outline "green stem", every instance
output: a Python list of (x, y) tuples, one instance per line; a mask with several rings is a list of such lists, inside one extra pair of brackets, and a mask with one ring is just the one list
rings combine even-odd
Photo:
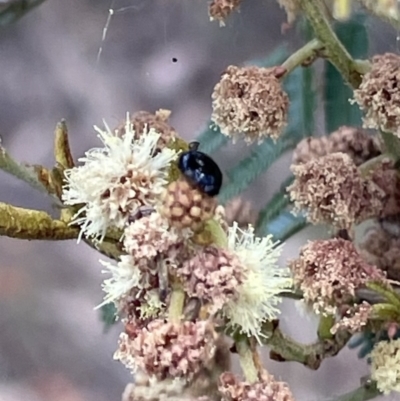
[(18, 163), (8, 154), (4, 148), (0, 146), (0, 169), (25, 182), (35, 189), (45, 193), (49, 193), (47, 186), (43, 181), (44, 174), (43, 173), (45, 169), (40, 166), (29, 166), (22, 164)]
[(318, 329), (318, 337), (323, 340), (325, 340), (333, 338), (333, 333), (332, 335), (331, 330), (332, 328), (335, 323), (335, 316), (331, 315), (326, 316), (321, 314)]
[(317, 39), (324, 45), (325, 53), (328, 58), (331, 62), (339, 71), (352, 87), (357, 88), (361, 81), (361, 77), (355, 66), (354, 60), (342, 44), (331, 27), (324, 11), (322, 0), (298, 0), (299, 4), (309, 21), (315, 33)]
[(258, 372), (253, 359), (253, 354), (249, 343), (247, 340), (248, 339), (239, 341), (235, 344), (237, 351), (239, 355), (240, 364), (244, 375), (246, 379), (249, 383), (255, 383), (258, 379)]
[(365, 401), (373, 399), (381, 395), (380, 391), (377, 388), (375, 382), (368, 381), (358, 388), (348, 393), (333, 398), (329, 401)]
[(345, 345), (352, 335), (344, 331), (339, 332), (330, 339), (323, 339), (311, 344), (301, 344), (282, 332), (279, 328), (276, 322), (265, 322), (263, 326), (263, 343), (271, 349), (270, 355), (271, 359), (282, 362), (285, 361), (295, 361), (304, 365), (313, 370), (317, 370), (325, 358), (335, 356)]
[(173, 285), (173, 290), (171, 293), (170, 303), (169, 305), (168, 312), (169, 320), (174, 323), (179, 322), (182, 316), (183, 312), (184, 303), (185, 297), (185, 293), (181, 287), (177, 285)]
[(316, 39), (313, 39), (305, 45), (290, 56), (286, 61), (282, 63), (282, 67), (284, 67), (286, 71), (284, 75), (285, 76), (287, 75), (297, 67), (310, 60), (312, 60), (317, 56), (319, 51), (323, 49), (322, 43)]

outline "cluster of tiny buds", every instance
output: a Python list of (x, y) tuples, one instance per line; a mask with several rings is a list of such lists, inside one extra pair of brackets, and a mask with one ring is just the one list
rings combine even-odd
[[(224, 347), (216, 327), (253, 336), (261, 342), (263, 321), (277, 318), (281, 292), (289, 290), (292, 284), (289, 270), (280, 268), (277, 263), (282, 247), (277, 245), (271, 237), (257, 238), (252, 227), (245, 224), (246, 220), (253, 218), (250, 205), (239, 202), (226, 207), (231, 220), (242, 215), (242, 228), (235, 222), (228, 223), (223, 211), (217, 211), (217, 197), (222, 185), (222, 173), (215, 161), (198, 149), (199, 144), (193, 142), (186, 150), (177, 152), (169, 144), (177, 139), (176, 132), (167, 124), (168, 112), (160, 111), (154, 115), (142, 112), (127, 117), (125, 125), (114, 130), (97, 130), (104, 144), (104, 149), (91, 149), (81, 161), (83, 164), (66, 172), (67, 182), (63, 195), (65, 203), (82, 207), (72, 222), (81, 226), (82, 236), (94, 238), (99, 244), (108, 240), (108, 230), (121, 230), (121, 253), (117, 262), (101, 261), (110, 277), (103, 282), (104, 304), (114, 303), (125, 325), (115, 356), (134, 373), (141, 372), (154, 386), (150, 393), (153, 398), (160, 399), (178, 389), (190, 390), (190, 400), (199, 400), (212, 387), (219, 400), (225, 399), (223, 387), (218, 390), (218, 377), (224, 371), (226, 356), (220, 361), (216, 362)], [(217, 232), (225, 246), (214, 244), (215, 238), (205, 243), (197, 242), (197, 234), (207, 231), (207, 223), (212, 220), (222, 227)], [(127, 398), (148, 400), (141, 385), (127, 393)], [(179, 178), (170, 179), (172, 168), (179, 170)], [(261, 395), (263, 386), (274, 386), (272, 379), (260, 387)]]

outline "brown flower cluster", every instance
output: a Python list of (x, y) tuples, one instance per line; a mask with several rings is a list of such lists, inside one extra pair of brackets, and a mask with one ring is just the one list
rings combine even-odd
[(380, 189), (381, 193), (380, 197), (382, 204), (378, 216), (381, 217), (388, 217), (400, 214), (400, 176), (393, 160), (386, 158), (381, 161), (365, 178), (373, 182)]
[(283, 91), (275, 68), (245, 67), (229, 66), (223, 74), (220, 81), (215, 87), (212, 95), (213, 103), (212, 121), (218, 126), (223, 134), (229, 136), (234, 140), (238, 137), (243, 137), (247, 143), (261, 141), (267, 137), (278, 138), (287, 124), (289, 100), (287, 94)]
[(244, 268), (236, 255), (226, 250), (212, 246), (204, 247), (190, 259), (186, 260), (177, 271), (178, 276), (183, 278), (184, 285), (189, 296), (197, 297), (210, 303), (210, 313), (215, 313), (230, 299), (235, 297), (237, 288), (244, 281)]
[(182, 378), (189, 381), (213, 358), (216, 349), (215, 344), (217, 335), (207, 321), (191, 322), (187, 321), (178, 323), (168, 322), (162, 319), (154, 319), (146, 327), (134, 326), (134, 323), (130, 328), (129, 333), (121, 333), (119, 343), (119, 348), (115, 355), (115, 359), (121, 360), (126, 366), (134, 371), (139, 368), (150, 376), (155, 376), (159, 381), (168, 378)]
[(400, 56), (392, 53), (384, 54), (373, 57), (371, 70), (363, 76), (362, 82), (358, 89), (354, 91), (354, 97), (355, 101), (365, 113), (364, 122), (365, 127), (372, 128), (394, 133), (395, 135), (400, 136)]
[[(137, 139), (141, 133), (146, 132), (152, 128), (161, 135), (158, 141), (158, 149), (161, 149), (169, 144), (173, 140), (179, 136), (176, 131), (169, 123), (169, 119), (171, 114), (171, 110), (161, 109), (152, 114), (152, 113), (145, 111), (140, 111), (135, 113), (130, 116), (130, 120)], [(126, 131), (126, 123), (124, 120), (116, 129), (119, 136), (125, 135)]]
[(339, 229), (349, 229), (355, 224), (373, 216), (379, 215), (382, 209), (383, 192), (370, 180), (363, 178), (349, 155), (342, 153), (333, 153), (310, 161), (304, 164), (291, 166), (296, 180), (288, 189), (296, 210), (306, 209), (308, 220), (314, 224), (321, 223), (330, 224)]
[(381, 148), (377, 137), (370, 135), (362, 129), (356, 127), (342, 126), (337, 130), (326, 136), (318, 137), (308, 137), (299, 142), (294, 151), (293, 156), (293, 164), (303, 164), (320, 157), (330, 154), (339, 152), (344, 153), (350, 156), (356, 166), (358, 166), (367, 161), (381, 154)]
[(218, 20), (223, 27), (225, 24), (224, 22), (235, 9), (238, 9), (242, 0), (213, 0), (209, 5), (209, 15), (211, 20)]
[(220, 383), (219, 390), (222, 395), (222, 401), (294, 401), (294, 398), (286, 383), (277, 381), (274, 377), (266, 372), (263, 374), (261, 380), (254, 383), (241, 382), (233, 373), (227, 372), (220, 376)]
[(292, 271), (295, 285), (303, 292), (305, 301), (313, 305), (314, 309), (318, 312), (327, 313), (335, 313), (338, 306), (343, 305), (352, 304), (355, 294), (355, 290), (363, 286), (370, 280), (377, 280), (384, 281), (385, 277), (382, 271), (364, 261), (356, 249), (352, 242), (341, 239), (331, 239), (329, 240), (316, 240), (310, 242), (302, 248), (299, 257), (290, 263), (290, 267)]

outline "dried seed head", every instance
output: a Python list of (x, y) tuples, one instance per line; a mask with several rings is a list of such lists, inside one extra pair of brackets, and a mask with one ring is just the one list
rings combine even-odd
[(340, 152), (349, 155), (355, 164), (358, 166), (370, 159), (381, 154), (379, 142), (377, 138), (368, 134), (365, 131), (355, 127), (342, 126), (337, 130), (327, 136), (319, 137), (312, 137), (304, 138), (296, 147), (293, 154), (293, 164), (302, 164), (316, 158), (324, 156), (328, 154)]
[(378, 389), (386, 395), (393, 391), (400, 392), (400, 339), (397, 340), (383, 341), (376, 343), (370, 355), (371, 363), (371, 378), (376, 381)]
[(366, 128), (380, 129), (384, 131), (391, 132), (400, 137), (400, 56), (392, 53), (384, 54), (373, 57), (371, 70), (363, 76), (361, 85), (354, 92), (354, 97), (355, 101), (365, 113), (363, 121)]
[(220, 385), (219, 390), (222, 395), (222, 401), (261, 401), (259, 400), (268, 401), (294, 401), (294, 398), (286, 383), (277, 381), (273, 376), (265, 372), (262, 376), (260, 381), (254, 382), (255, 383), (241, 382), (232, 372), (225, 372), (220, 377)]
[(336, 313), (337, 307), (351, 302), (355, 295), (355, 290), (371, 280), (386, 280), (382, 271), (364, 261), (357, 251), (353, 243), (342, 239), (335, 239), (326, 240), (318, 240), (310, 242), (302, 248), (299, 256), (296, 260), (292, 261), (289, 266), (292, 271), (295, 285), (303, 291), (305, 301), (313, 305), (315, 311), (325, 313)]
[(328, 136), (324, 136), (320, 137), (309, 137), (305, 138), (299, 142), (294, 150), (293, 155), (292, 162), (294, 165), (306, 163), (314, 159), (317, 159), (330, 153), (329, 149), (330, 145), (329, 141)]
[(213, 217), (217, 203), (216, 199), (209, 196), (197, 188), (193, 187), (186, 179), (182, 178), (169, 184), (163, 198), (162, 206), (160, 211), (163, 216), (168, 219), (171, 225), (180, 229), (189, 228), (193, 231), (198, 231), (203, 226), (204, 222)]
[(215, 349), (216, 334), (208, 322), (204, 321), (191, 322), (185, 321), (177, 323), (167, 322), (161, 319), (155, 319), (144, 328), (139, 327), (131, 333), (121, 333), (119, 341), (119, 348), (115, 354), (114, 358), (122, 361), (126, 366), (134, 371), (138, 368), (142, 369), (148, 376), (154, 376), (159, 380), (164, 380), (168, 378), (180, 378), (190, 380), (214, 357)]
[[(161, 149), (165, 147), (178, 136), (176, 131), (169, 123), (169, 118), (171, 114), (171, 110), (160, 109), (153, 114), (146, 111), (140, 111), (133, 114), (130, 119), (135, 135), (135, 139), (138, 139), (142, 133), (153, 129), (161, 135), (157, 142), (157, 149)], [(125, 135), (126, 129), (126, 123), (125, 121), (116, 128), (117, 135), (121, 136)]]
[(380, 228), (376, 227), (368, 231), (363, 241), (360, 245), (360, 252), (367, 261), (375, 265), (382, 270), (386, 272), (387, 278), (393, 280), (400, 281), (400, 238), (393, 237)]
[(288, 95), (282, 90), (280, 82), (274, 73), (274, 68), (245, 67), (229, 66), (223, 74), (220, 81), (215, 87), (212, 95), (213, 103), (213, 109), (212, 120), (220, 129), (223, 134), (231, 137), (235, 141), (237, 137), (243, 137), (247, 143), (259, 142), (267, 137), (278, 138), (287, 124), (287, 118), (289, 103)]
[(189, 296), (198, 298), (205, 301), (210, 304), (209, 312), (212, 314), (217, 313), (228, 300), (237, 296), (237, 288), (243, 281), (245, 277), (245, 268), (234, 253), (214, 246), (210, 246), (204, 248), (191, 258), (183, 263), (182, 267), (177, 270), (177, 275), (183, 279), (184, 286)]
[(225, 24), (224, 22), (227, 18), (235, 9), (239, 8), (240, 4), (242, 0), (213, 0), (209, 5), (209, 15), (211, 21), (216, 20), (220, 21), (220, 26), (224, 26)]
[(343, 153), (334, 153), (308, 162), (302, 165), (292, 165), (292, 170), (295, 176), (295, 181), (288, 189), (296, 210), (307, 209), (307, 219), (314, 224), (321, 223), (326, 223), (340, 229), (350, 229), (354, 223), (358, 223), (372, 216), (379, 215), (382, 205), (382, 192), (369, 180), (363, 180), (357, 168), (349, 156)]
[(390, 159), (384, 159), (379, 165), (374, 168), (366, 178), (374, 182), (382, 191), (381, 197), (382, 201), (382, 205), (379, 211), (379, 217), (384, 217), (396, 215), (400, 213), (400, 177), (394, 162)]

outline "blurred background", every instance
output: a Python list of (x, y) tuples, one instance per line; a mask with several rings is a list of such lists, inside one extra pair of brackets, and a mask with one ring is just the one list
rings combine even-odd
[[(103, 117), (111, 127), (123, 120), (127, 111), (170, 109), (172, 113), (171, 123), (185, 139), (195, 138), (207, 125), (211, 111), (211, 93), (223, 70), (229, 65), (264, 57), (280, 43), (287, 42), (292, 50), (301, 46), (301, 40), (295, 28), (281, 33), (286, 17), (274, 0), (244, 1), (240, 13), (235, 13), (223, 28), (208, 19), (207, 0), (48, 0), (17, 22), (0, 29), (0, 135), (3, 145), (17, 160), (51, 166), (53, 132), (57, 122), (65, 117), (69, 129), (71, 145), (76, 159), (88, 148), (99, 145), (92, 125), (102, 125)], [(112, 360), (120, 328), (116, 325), (105, 335), (98, 311), (92, 309), (102, 300), (100, 255), (85, 245), (70, 241), (53, 243), (21, 241), (0, 237), (0, 401), (120, 401), (122, 390), (132, 378), (123, 365)], [(294, 363), (276, 363), (265, 357), (267, 368), (279, 378), (288, 382), (298, 401), (322, 401), (357, 387), (362, 376), (369, 374), (365, 360), (358, 360), (355, 352), (345, 349), (337, 357), (325, 361), (316, 373)], [(0, 201), (24, 207), (55, 211), (49, 199), (0, 171)], [(269, 172), (250, 186), (243, 196), (253, 201), (256, 209), (269, 199), (289, 172), (290, 154), (286, 154)], [(315, 319), (301, 314), (291, 301), (284, 301), (283, 328), (300, 341), (315, 340)], [(397, 32), (370, 21), (371, 53), (387, 51), (398, 52)], [(282, 261), (295, 256), (306, 239), (324, 236), (322, 229), (310, 228), (288, 240)], [(223, 147), (216, 157), (225, 171), (249, 150), (245, 145)], [(317, 119), (317, 133), (324, 133), (323, 122)], [(383, 400), (400, 400), (396, 395), (379, 398)], [(115, 11), (109, 20), (109, 8)], [(103, 41), (103, 29), (108, 27)]]

